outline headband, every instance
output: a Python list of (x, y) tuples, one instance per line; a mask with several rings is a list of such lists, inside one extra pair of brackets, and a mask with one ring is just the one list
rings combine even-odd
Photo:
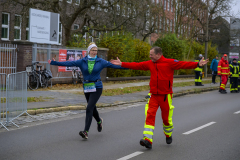
[(87, 51), (89, 55), (90, 50), (94, 47), (99, 48), (95, 45), (97, 44), (92, 44), (88, 47)]

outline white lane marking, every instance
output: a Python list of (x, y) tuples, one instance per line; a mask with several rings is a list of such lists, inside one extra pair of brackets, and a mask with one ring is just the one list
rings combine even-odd
[(126, 156), (119, 159), (116, 160), (127, 160), (134, 157), (139, 155), (145, 152), (136, 151), (138, 152), (135, 152), (131, 154)]
[(187, 135), (197, 131), (204, 128), (209, 126), (217, 122), (211, 122), (209, 123), (208, 123), (204, 125), (189, 131), (184, 133), (183, 134)]
[(240, 112), (240, 111), (238, 111), (233, 114), (239, 114)]

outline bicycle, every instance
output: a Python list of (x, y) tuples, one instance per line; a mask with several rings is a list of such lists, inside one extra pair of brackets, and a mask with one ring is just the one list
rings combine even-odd
[(28, 73), (28, 85), (29, 89), (33, 90), (38, 89), (39, 85), (44, 88), (48, 87), (48, 81), (52, 78), (52, 74), (51, 71), (47, 70), (46, 69), (42, 70), (41, 69), (42, 66), (38, 65), (37, 68), (39, 70), (35, 70), (34, 67), (34, 65), (39, 64), (39, 62), (34, 62), (36, 63), (32, 63), (32, 65), (28, 65), (26, 68), (26, 69)]
[(73, 67), (72, 72), (72, 80), (74, 85), (78, 83), (83, 83), (83, 76), (81, 71), (77, 71), (78, 69), (79, 68)]

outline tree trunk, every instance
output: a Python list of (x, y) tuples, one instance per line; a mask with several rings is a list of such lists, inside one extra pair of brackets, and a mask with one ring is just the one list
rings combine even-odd
[(65, 28), (64, 29), (65, 31), (64, 36), (65, 34), (65, 39), (63, 41), (63, 45), (66, 46), (70, 45), (71, 35), (71, 29)]
[(192, 46), (193, 40), (191, 38), (191, 42), (190, 47), (188, 52), (187, 59), (188, 61), (189, 56)]

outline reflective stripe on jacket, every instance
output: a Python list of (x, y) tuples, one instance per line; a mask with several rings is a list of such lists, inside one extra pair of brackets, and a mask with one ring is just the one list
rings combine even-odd
[(219, 61), (218, 66), (218, 75), (230, 75), (230, 73), (229, 64), (227, 60), (224, 60), (223, 58)]
[(230, 69), (230, 75), (233, 77), (239, 77), (239, 65), (237, 63), (233, 64), (235, 63), (229, 65)]
[[(202, 72), (203, 67), (201, 66), (202, 67), (198, 66), (200, 67), (195, 68), (195, 71), (199, 71)], [(202, 59), (200, 58), (198, 59), (196, 59), (195, 62), (198, 62)]]

